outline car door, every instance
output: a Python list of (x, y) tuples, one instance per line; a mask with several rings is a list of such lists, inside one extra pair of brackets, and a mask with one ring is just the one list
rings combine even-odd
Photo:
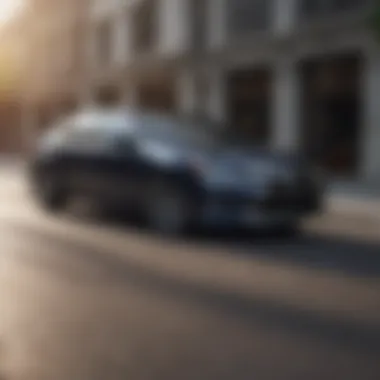
[(100, 169), (104, 154), (104, 133), (96, 123), (96, 119), (88, 115), (82, 115), (75, 120), (67, 142), (67, 148), (70, 159), (70, 182), (73, 190), (81, 195), (98, 197), (103, 195), (104, 191), (104, 184), (101, 178), (101, 173)]
[(66, 186), (74, 193), (82, 192), (85, 174), (84, 157), (82, 150), (82, 146), (81, 142), (83, 138), (81, 133), (78, 129), (78, 125), (77, 123), (78, 117), (77, 115), (68, 121), (64, 127), (65, 131), (61, 149), (61, 156), (64, 157), (65, 165), (65, 169), (64, 173), (60, 169), (60, 175), (65, 175)]
[(91, 184), (91, 191), (96, 191), (96, 194), (109, 204), (119, 205), (127, 203), (132, 198), (133, 180), (132, 173), (135, 173), (134, 167), (135, 161), (134, 147), (132, 140), (131, 131), (133, 127), (131, 118), (123, 114), (108, 112), (97, 116), (94, 125), (86, 130), (86, 156), (82, 155), (82, 161), (87, 160), (84, 165), (87, 184)]
[(109, 142), (109, 147), (102, 166), (102, 175), (107, 185), (107, 197), (114, 203), (121, 206), (127, 206), (135, 203), (138, 199), (138, 187), (141, 165), (141, 158), (139, 154), (134, 136), (130, 131), (124, 131), (113, 134)]

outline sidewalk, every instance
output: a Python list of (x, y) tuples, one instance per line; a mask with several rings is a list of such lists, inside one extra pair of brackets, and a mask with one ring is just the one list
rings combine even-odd
[[(327, 193), (327, 212), (333, 214), (343, 216), (347, 218), (357, 218), (361, 220), (371, 221), (376, 223), (380, 223), (380, 188), (375, 186), (361, 187), (339, 186), (334, 188), (329, 189)], [(379, 228), (379, 234), (380, 232), (380, 226)]]
[(375, 200), (373, 199), (362, 199), (352, 198), (345, 196), (331, 196), (328, 200), (327, 209), (328, 207), (328, 212), (341, 215), (350, 218), (356, 217), (361, 219), (364, 218), (380, 224), (380, 199)]
[(20, 155), (12, 155), (8, 154), (10, 155), (0, 155), (0, 170), (9, 171), (16, 171), (20, 169), (20, 168), (24, 168), (26, 164), (26, 158)]

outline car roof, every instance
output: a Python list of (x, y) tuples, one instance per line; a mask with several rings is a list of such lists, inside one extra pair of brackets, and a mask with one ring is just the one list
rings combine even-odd
[(86, 107), (75, 112), (59, 120), (55, 123), (57, 127), (62, 126), (71, 125), (77, 128), (90, 129), (98, 127), (113, 130), (118, 129), (126, 131), (133, 129), (135, 124), (130, 121), (135, 121), (137, 116), (136, 113), (129, 110), (123, 107), (106, 108), (96, 107)]
[(123, 107), (106, 108), (92, 107), (87, 108), (83, 109), (78, 112), (73, 116), (76, 118), (89, 118), (94, 119), (99, 118), (103, 119), (110, 118), (114, 120), (117, 118), (124, 119), (131, 117), (136, 116), (136, 113), (129, 110)]
[(157, 122), (158, 124), (172, 126), (174, 125), (191, 127), (197, 125), (202, 125), (205, 129), (216, 130), (220, 129), (216, 127), (211, 119), (183, 114), (182, 115), (160, 112), (148, 111), (135, 109), (124, 106), (105, 107), (97, 106), (89, 106), (78, 111), (67, 117), (63, 124), (75, 124), (82, 124), (85, 129), (87, 124), (89, 128), (100, 127), (110, 131), (110, 133), (118, 131), (123, 132), (133, 132), (138, 129), (145, 130), (147, 126), (149, 130)]

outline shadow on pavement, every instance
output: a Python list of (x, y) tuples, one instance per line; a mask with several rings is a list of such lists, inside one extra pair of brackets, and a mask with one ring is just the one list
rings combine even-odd
[[(223, 246), (223, 249), (231, 249), (231, 253), (255, 257), (262, 257), (301, 266), (338, 271), (345, 274), (362, 277), (363, 276), (380, 277), (380, 234), (377, 242), (360, 240), (350, 235), (344, 236), (325, 235), (311, 232), (304, 230), (295, 236), (281, 236), (281, 233), (271, 232), (233, 231), (223, 230), (225, 231), (197, 231), (186, 238), (184, 243), (214, 247)], [(113, 217), (102, 221), (107, 224), (125, 228), (130, 226), (131, 220), (122, 216)], [(132, 220), (133, 224), (136, 225), (136, 220)], [(138, 228), (142, 225), (137, 222)]]
[(255, 234), (230, 232), (221, 234), (217, 233), (210, 235), (205, 235), (195, 238), (202, 244), (213, 246), (223, 245), (223, 248), (231, 249), (234, 254), (238, 254), (257, 257), (263, 257), (288, 263), (321, 269), (335, 270), (349, 275), (360, 276), (369, 276), (376, 277), (380, 276), (380, 242), (367, 242), (359, 241), (353, 237), (327, 236), (315, 233), (311, 233), (305, 232), (299, 236), (295, 237), (279, 237), (274, 234), (269, 233), (263, 234)]
[[(52, 251), (33, 255), (28, 252), (20, 253), (29, 264), (44, 267), (57, 276), (63, 276), (73, 282), (94, 286), (107, 286), (130, 285), (157, 295), (157, 297), (169, 297), (174, 298), (181, 302), (193, 303), (196, 307), (201, 307), (221, 314), (240, 319), (244, 323), (260, 325), (264, 328), (271, 328), (300, 335), (313, 341), (321, 341), (353, 350), (360, 353), (371, 354), (380, 354), (380, 327), (370, 326), (357, 322), (345, 320), (308, 311), (270, 300), (266, 297), (254, 297), (233, 292), (229, 293), (215, 288), (207, 287), (194, 281), (189, 281), (173, 276), (168, 276), (146, 265), (131, 262), (128, 258), (110, 254), (93, 248), (84, 243), (76, 242), (62, 236), (55, 236), (36, 227), (17, 225), (17, 230), (36, 247), (41, 246), (52, 246)], [(86, 262), (85, 269), (78, 268), (75, 264), (79, 260)], [(62, 265), (63, 261), (71, 261), (75, 265)]]

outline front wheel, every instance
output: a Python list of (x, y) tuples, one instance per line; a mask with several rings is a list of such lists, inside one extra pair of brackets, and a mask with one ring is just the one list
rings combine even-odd
[(300, 224), (298, 222), (295, 222), (287, 224), (277, 227), (275, 231), (277, 236), (284, 238), (298, 238), (302, 231)]
[(148, 223), (149, 227), (156, 231), (165, 235), (179, 235), (185, 233), (190, 223), (191, 217), (191, 211), (189, 199), (185, 194), (174, 186), (168, 185), (162, 185), (154, 186), (146, 203), (146, 209), (145, 216)]

